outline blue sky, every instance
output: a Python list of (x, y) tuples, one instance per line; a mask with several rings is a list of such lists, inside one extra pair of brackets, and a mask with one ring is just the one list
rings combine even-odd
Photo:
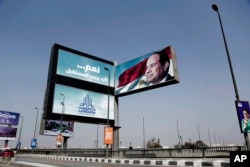
[[(105, 59), (122, 63), (169, 45), (175, 47), (180, 83), (173, 85), (122, 97), (119, 98), (119, 117), (121, 145), (143, 146), (143, 117), (145, 122), (145, 136), (147, 141), (153, 137), (160, 139), (160, 143), (165, 146), (172, 146), (178, 143), (177, 132), (177, 119), (180, 133), (184, 142), (190, 139), (194, 141), (198, 140), (198, 126), (200, 133), (200, 138), (209, 145), (209, 130), (212, 143), (219, 142), (240, 144), (244, 143), (244, 137), (241, 133), (234, 103), (236, 99), (217, 13), (212, 10), (211, 5), (216, 2), (220, 11), (239, 92), (240, 100), (249, 101), (250, 94), (249, 78), (250, 46), (250, 0), (237, 1), (231, 0), (212, 1), (188, 0), (160, 0), (156, 1), (150, 0), (107, 0), (103, 1), (93, 0), (53, 0), (35, 1), (29, 0), (17, 1), (0, 0), (0, 75), (1, 79), (0, 86), (0, 110), (17, 112), (24, 116), (24, 120), (21, 140), (23, 146), (29, 147), (34, 131), (36, 113), (35, 106), (42, 112), (44, 93), (46, 87), (51, 47), (56, 43)], [(103, 126), (91, 124), (76, 123), (74, 137), (69, 139), (68, 147), (79, 147), (84, 148), (93, 147), (98, 133), (99, 147), (103, 142)], [(38, 142), (40, 147), (50, 147), (55, 145), (55, 137), (39, 135)], [(10, 145), (15, 146), (16, 141), (11, 141)], [(4, 146), (4, 141), (0, 141), (1, 145)]]

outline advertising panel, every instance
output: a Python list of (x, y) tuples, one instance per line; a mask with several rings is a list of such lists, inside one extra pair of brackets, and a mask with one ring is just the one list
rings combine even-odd
[(19, 121), (19, 115), (21, 114), (17, 113), (5, 111), (1, 111), (0, 109), (0, 124), (5, 124), (17, 126)]
[(17, 128), (8, 127), (4, 127), (0, 126), (0, 140), (15, 140), (16, 138)]
[[(89, 117), (94, 118), (107, 119), (108, 110), (107, 105), (108, 107), (108, 94), (104, 94), (87, 90), (72, 87), (59, 84), (56, 84), (55, 87), (53, 104), (52, 113), (60, 114), (62, 114), (62, 109), (65, 115), (71, 115), (83, 117)], [(114, 120), (114, 96), (110, 95), (109, 100), (109, 119)], [(64, 109), (63, 109), (62, 100), (63, 100), (61, 94), (63, 94), (65, 98), (64, 105)]]
[(115, 68), (116, 77), (115, 84), (115, 94), (118, 96), (126, 95), (162, 86), (173, 84), (179, 82), (177, 66), (176, 60), (176, 56), (173, 47), (169, 46), (164, 48), (147, 54), (122, 64), (117, 65)]
[[(114, 124), (114, 75), (115, 71), (114, 70), (115, 62), (110, 61), (87, 54), (58, 44), (54, 44), (51, 50), (50, 63), (48, 71), (48, 76), (43, 105), (43, 119), (48, 119), (59, 120), (62, 109), (62, 98), (61, 94), (65, 95), (64, 121), (69, 121), (99, 124), (104, 124), (107, 120), (107, 113), (108, 95), (110, 95), (110, 104), (110, 124)], [(88, 104), (91, 102), (95, 105), (92, 109), (93, 105)]]
[(104, 127), (104, 144), (113, 144), (113, 128), (111, 127), (106, 127), (108, 126)]
[(60, 129), (61, 127), (61, 132), (63, 136), (68, 137), (73, 137), (74, 129), (74, 123), (73, 121), (69, 121), (53, 120), (42, 120), (45, 121), (44, 127), (43, 130), (43, 134), (46, 135), (50, 135), (55, 136), (59, 134), (60, 134)]
[(241, 133), (245, 132), (249, 133), (250, 131), (250, 112), (249, 114), (250, 110), (249, 103), (248, 101), (235, 101), (235, 103), (237, 111), (239, 123), (240, 125)]
[[(109, 73), (110, 72), (110, 81), (114, 81), (114, 65), (112, 65), (99, 61), (86, 57), (67, 51), (60, 49), (59, 48), (58, 57), (57, 69), (56, 73), (59, 75), (86, 81), (95, 83), (107, 86), (109, 85)], [(114, 82), (110, 82), (110, 86), (114, 88)], [(110, 71), (108, 73), (108, 71), (104, 69), (106, 68)]]

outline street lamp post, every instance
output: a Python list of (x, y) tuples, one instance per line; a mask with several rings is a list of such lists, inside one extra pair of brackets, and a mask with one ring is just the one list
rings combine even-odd
[[(104, 67), (105, 70), (108, 71), (108, 75), (109, 73), (108, 78), (108, 100), (107, 111), (108, 109), (107, 114), (107, 127), (109, 127), (109, 100), (110, 96), (109, 98), (110, 94), (110, 70), (108, 68)], [(106, 148), (106, 156), (108, 159), (108, 146), (109, 146), (107, 143)]]
[[(229, 53), (227, 44), (226, 39), (224, 32), (222, 23), (220, 15), (218, 8), (218, 7), (215, 3), (214, 5), (213, 3), (212, 8), (216, 13), (217, 11), (218, 16), (221, 29), (223, 37), (224, 42), (227, 55), (227, 57), (230, 69), (231, 74), (234, 87), (236, 99), (238, 101), (240, 101), (239, 95), (236, 82), (234, 75), (233, 69)], [(246, 132), (244, 132), (244, 136), (246, 144), (248, 150), (250, 150), (250, 146), (248, 137), (248, 133)]]
[(210, 145), (210, 148), (212, 146), (211, 141), (210, 132), (208, 128), (208, 133)]
[(200, 134), (199, 125), (199, 123), (197, 127), (198, 129), (198, 133), (199, 141), (201, 141)]
[(97, 132), (96, 145), (97, 150), (98, 148), (98, 141), (99, 137), (98, 139), (98, 133), (99, 125), (97, 123)]
[(180, 149), (180, 137), (179, 132), (178, 121), (180, 120), (177, 120), (177, 128), (178, 140), (178, 145)]
[(217, 143), (215, 132), (214, 133), (215, 146), (218, 146)]
[(63, 95), (63, 101), (61, 102), (62, 108), (61, 116), (60, 129), (60, 134), (62, 131), (63, 117), (64, 112), (64, 108), (65, 104), (64, 106), (65, 98), (64, 94), (60, 94), (62, 97)]
[(18, 151), (20, 149), (21, 143), (20, 144), (21, 140), (21, 137), (23, 124), (24, 117), (23, 116), (19, 116), (23, 119), (22, 120), (20, 128), (18, 140), (17, 149)]
[(145, 118), (143, 116), (143, 147), (145, 150), (145, 129), (144, 120)]
[(107, 71), (108, 71), (109, 75), (108, 82), (108, 108), (107, 111), (108, 109), (107, 114), (107, 126), (109, 126), (109, 103), (110, 89), (110, 70), (109, 69), (105, 67), (104, 69)]
[(35, 109), (37, 110), (36, 119), (35, 125), (34, 136), (33, 138), (36, 139), (36, 134), (37, 126), (38, 116), (39, 110), (36, 106)]

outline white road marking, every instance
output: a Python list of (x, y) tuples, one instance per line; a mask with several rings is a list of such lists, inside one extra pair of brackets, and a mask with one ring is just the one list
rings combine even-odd
[(30, 165), (36, 167), (60, 167), (58, 166), (50, 165), (38, 163), (27, 162), (23, 161), (15, 161), (13, 162), (17, 164), (21, 164)]

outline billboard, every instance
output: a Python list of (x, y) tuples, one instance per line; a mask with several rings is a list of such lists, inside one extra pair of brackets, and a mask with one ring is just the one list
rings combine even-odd
[[(90, 117), (95, 118), (106, 119), (107, 118), (108, 108), (107, 109), (108, 103), (108, 96), (109, 95), (96, 92), (81, 89), (63, 85), (57, 84), (55, 86), (53, 105), (52, 109), (52, 113), (61, 114), (62, 112), (62, 98), (61, 94), (64, 94), (65, 98), (64, 105), (64, 114), (67, 115), (72, 115), (82, 117)], [(110, 95), (109, 104), (109, 119), (114, 120), (114, 104), (114, 96)]]
[[(56, 74), (68, 77), (86, 81), (99, 84), (108, 86), (109, 82), (108, 73), (104, 68), (108, 68), (110, 71), (110, 81), (114, 81), (114, 66), (91, 58), (85, 57), (59, 48), (58, 53), (58, 58)], [(110, 82), (110, 86), (114, 88), (114, 82)]]
[(179, 83), (179, 80), (176, 59), (176, 55), (173, 46), (168, 46), (164, 48), (147, 54), (132, 60), (116, 66), (115, 69), (116, 76), (115, 77), (115, 96), (122, 96), (151, 89), (172, 84)]
[(64, 138), (62, 134), (61, 133), (57, 135), (56, 138), (56, 147), (60, 148), (63, 144), (63, 142)]
[(57, 136), (61, 132), (63, 136), (68, 137), (73, 137), (74, 133), (74, 123), (73, 121), (69, 121), (53, 120), (48, 119), (44, 120), (43, 118), (41, 125), (40, 132), (40, 134), (45, 135)]
[(73, 121), (87, 123), (103, 124), (107, 122), (107, 108), (108, 104), (107, 100), (110, 94), (110, 117), (111, 121), (110, 124), (114, 124), (114, 72), (114, 62), (99, 58), (76, 50), (74, 50), (58, 44), (54, 44), (51, 50), (50, 64), (48, 73), (47, 86), (45, 92), (43, 111), (44, 109), (43, 119), (59, 120), (62, 112), (62, 93), (65, 98), (64, 115), (63, 121)]
[(0, 126), (0, 140), (15, 140), (16, 138), (17, 128), (8, 127), (4, 127)]
[(235, 101), (236, 108), (239, 122), (240, 127), (241, 131), (241, 133), (245, 132), (249, 133), (250, 131), (250, 109), (248, 101)]
[(1, 111), (0, 109), (0, 124), (5, 124), (17, 126), (19, 121), (19, 115), (21, 114), (17, 113), (5, 111)]
[(105, 126), (104, 129), (104, 144), (113, 144), (113, 127), (111, 127)]

